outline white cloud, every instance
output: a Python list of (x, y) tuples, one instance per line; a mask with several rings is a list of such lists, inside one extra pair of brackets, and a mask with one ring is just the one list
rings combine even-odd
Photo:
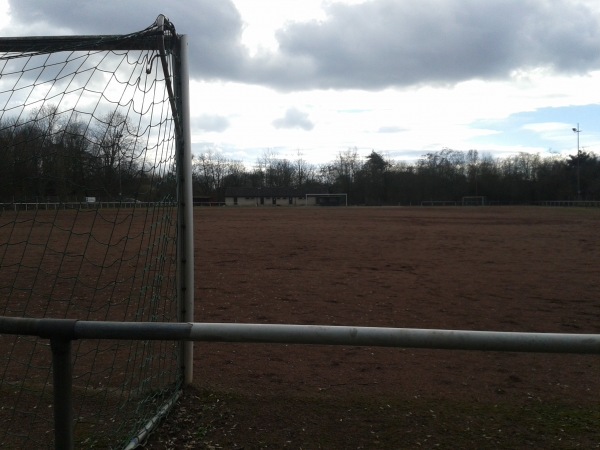
[(406, 129), (398, 126), (382, 126), (376, 131), (379, 133), (399, 133), (403, 131), (406, 131)]
[[(259, 84), (284, 90), (329, 89), (363, 89), (372, 90), (428, 84), (446, 86), (473, 79), (506, 80), (521, 70), (544, 68), (556, 73), (581, 74), (600, 68), (600, 10), (591, 3), (572, 0), (556, 0), (551, 3), (541, 0), (428, 0), (411, 1), (381, 0), (356, 3), (352, 2), (269, 2), (259, 6), (254, 2), (238, 0), (237, 6), (230, 1), (196, 0), (169, 4), (167, 14), (181, 32), (188, 34), (195, 47), (191, 57), (192, 75), (198, 79), (215, 79)], [(54, 34), (67, 29), (77, 33), (121, 33), (142, 29), (165, 8), (158, 0), (133, 0), (120, 4), (117, 15), (114, 1), (93, 2), (74, 9), (70, 0), (43, 2), (35, 0), (11, 0), (12, 31), (24, 26), (35, 27), (39, 33)]]
[(563, 134), (565, 129), (568, 129), (569, 125), (564, 123), (558, 122), (547, 122), (545, 123), (531, 123), (527, 124), (522, 127), (523, 129), (533, 131), (537, 133), (552, 133), (559, 132)]
[(310, 131), (314, 128), (314, 124), (310, 121), (309, 116), (307, 113), (301, 111), (296, 108), (292, 107), (287, 109), (283, 117), (277, 119), (273, 121), (273, 126), (278, 129), (285, 128), (293, 129), (294, 128), (298, 128), (306, 131)]
[(197, 118), (192, 120), (192, 128), (200, 131), (217, 132), (221, 132), (226, 130), (230, 125), (228, 118), (223, 116), (218, 115), (202, 114)]

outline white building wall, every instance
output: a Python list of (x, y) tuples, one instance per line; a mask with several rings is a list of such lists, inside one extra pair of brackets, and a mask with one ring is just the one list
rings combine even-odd
[(265, 207), (274, 206), (312, 206), (316, 205), (316, 197), (313, 196), (308, 198), (308, 203), (305, 196), (300, 197), (292, 197), (292, 201), (290, 205), (289, 197), (275, 197), (275, 203), (273, 203), (273, 197), (264, 197), (264, 202), (262, 205), (259, 197), (237, 197), (237, 203), (234, 202), (234, 197), (226, 197), (225, 202), (226, 206), (261, 206)]

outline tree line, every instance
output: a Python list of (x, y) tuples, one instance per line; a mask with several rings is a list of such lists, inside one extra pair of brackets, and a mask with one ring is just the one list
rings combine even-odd
[(115, 201), (127, 197), (147, 201), (157, 201), (169, 196), (173, 197), (175, 179), (173, 172), (172, 161), (157, 161), (147, 157), (145, 136), (138, 134), (138, 128), (121, 112), (116, 110), (91, 118), (79, 117), (74, 113), (60, 113), (56, 106), (46, 105), (21, 118), (9, 118), (0, 120), (0, 203), (21, 202), (81, 202), (87, 197), (94, 197), (106, 201)]
[(448, 149), (427, 153), (413, 163), (392, 160), (375, 151), (363, 158), (355, 148), (341, 152), (329, 163), (319, 165), (309, 164), (299, 152), (297, 159), (278, 158), (276, 153), (267, 151), (257, 159), (255, 166), (248, 170), (241, 162), (226, 158), (220, 152), (209, 150), (193, 158), (194, 195), (209, 197), (217, 201), (223, 201), (227, 187), (270, 187), (304, 189), (327, 188), (330, 193), (347, 193), (349, 204), (378, 205), (419, 204), (425, 201), (459, 201), (466, 196), (485, 196), (488, 202), (509, 203), (529, 203), (552, 200), (600, 200), (600, 158), (592, 152), (581, 151), (574, 155), (567, 156), (551, 155), (543, 157), (538, 154), (521, 153), (501, 158), (473, 150), (463, 151)]
[[(500, 158), (475, 150), (461, 151), (449, 149), (426, 153), (414, 162), (395, 161), (375, 151), (362, 158), (354, 147), (341, 152), (330, 162), (320, 165), (310, 164), (299, 151), (294, 159), (280, 158), (275, 152), (265, 151), (251, 168), (214, 150), (209, 150), (192, 157), (194, 196), (224, 202), (226, 190), (231, 187), (271, 187), (320, 192), (325, 189), (332, 193), (347, 193), (349, 204), (380, 205), (417, 204), (426, 201), (460, 201), (465, 196), (485, 196), (490, 202), (525, 203), (552, 200), (600, 200), (600, 158), (592, 152), (580, 151), (573, 155), (565, 156), (522, 153)], [(174, 161), (147, 149), (146, 135), (122, 113), (117, 110), (90, 118), (59, 112), (55, 106), (44, 106), (19, 119), (0, 119), (0, 203), (12, 202), (81, 201), (87, 196), (106, 201), (130, 198), (142, 201), (157, 201), (173, 196), (175, 191)]]

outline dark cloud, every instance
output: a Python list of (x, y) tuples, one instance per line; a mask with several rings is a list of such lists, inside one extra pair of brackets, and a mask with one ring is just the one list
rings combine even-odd
[(113, 0), (93, 2), (74, 8), (71, 0), (40, 1), (36, 0), (11, 0), (12, 19), (24, 24), (35, 24), (41, 34), (55, 34), (51, 30), (68, 29), (79, 34), (111, 34), (139, 30), (150, 24), (159, 13), (165, 13), (175, 24), (178, 31), (189, 35), (192, 77), (227, 80), (265, 85), (282, 90), (327, 89), (365, 89), (374, 90), (423, 84), (450, 85), (470, 79), (503, 79), (515, 70), (541, 67), (564, 73), (582, 73), (600, 68), (600, 13), (575, 0), (408, 0), (375, 0), (357, 4), (333, 3), (326, 5), (326, 20), (290, 24), (276, 33), (279, 47), (276, 51), (251, 56), (241, 43), (243, 19), (230, 1), (200, 0), (164, 3), (157, 0), (133, 0), (116, 4)]
[(220, 132), (224, 131), (229, 128), (230, 124), (229, 120), (224, 116), (212, 115), (202, 115), (193, 121), (192, 126), (196, 129), (201, 131), (216, 132)]
[(190, 45), (190, 69), (193, 76), (206, 79), (229, 79), (240, 78), (238, 73), (247, 51), (241, 46), (242, 20), (237, 10), (229, 0), (197, 0), (181, 2), (165, 2), (157, 0), (130, 0), (124, 1), (106, 0), (74, 5), (72, 0), (57, 0), (40, 2), (36, 0), (10, 0), (11, 18), (18, 23), (11, 28), (13, 36), (19, 29), (18, 24), (24, 24), (29, 29), (34, 26), (36, 35), (50, 35), (65, 34), (65, 29), (71, 34), (124, 34), (141, 30), (152, 24), (159, 14), (165, 14), (175, 25), (178, 33), (189, 35)]
[(301, 111), (295, 108), (289, 108), (285, 113), (284, 117), (277, 119), (273, 121), (273, 126), (278, 129), (282, 128), (286, 128), (290, 129), (295, 128), (299, 128), (308, 131), (312, 130), (314, 128), (314, 124), (308, 119), (308, 114)]
[(411, 1), (379, 0), (353, 5), (337, 3), (329, 5), (327, 21), (292, 24), (278, 33), (279, 53), (272, 58), (284, 60), (304, 61), (304, 67), (312, 73), (305, 81), (297, 77), (281, 78), (274, 81), (282, 85), (322, 88), (357, 88), (376, 89), (425, 83), (450, 84), (474, 78), (501, 78), (520, 68), (545, 67), (564, 72), (582, 72), (600, 67), (600, 16), (579, 3), (566, 0), (545, 1), (537, 0), (428, 0)]

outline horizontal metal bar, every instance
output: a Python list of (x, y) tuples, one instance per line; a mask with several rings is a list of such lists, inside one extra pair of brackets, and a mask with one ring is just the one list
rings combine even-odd
[(600, 334), (578, 334), (532, 333), (479, 331), (369, 327), (298, 325), (248, 324), (213, 323), (193, 323), (190, 338), (196, 341), (306, 344), (370, 346), (493, 351), (535, 352), (554, 353), (583, 353), (600, 354)]
[[(365, 346), (494, 351), (600, 354), (600, 334), (534, 333), (397, 328), (308, 325), (216, 323), (181, 323), (74, 321), (69, 323), (72, 339), (130, 339), (153, 340), (176, 340), (218, 342), (302, 344)], [(41, 329), (44, 337), (50, 337), (54, 328), (57, 335), (64, 337), (65, 319), (39, 319), (0, 317), (0, 334), (22, 334), (39, 335)]]
[(0, 334), (12, 334), (33, 335), (45, 338), (61, 338), (67, 340), (75, 339), (74, 331), (74, 327), (77, 322), (75, 319), (47, 319), (25, 318), (20, 318), (0, 316)]
[[(31, 52), (35, 53), (61, 50), (78, 51), (115, 50), (158, 50), (159, 48), (157, 37), (163, 38), (163, 32), (150, 32), (142, 36), (138, 35), (95, 35), (73, 36), (44, 36), (22, 37), (0, 37), (0, 52), (7, 52), (11, 53), (24, 52)], [(175, 37), (168, 35), (164, 35), (166, 48), (171, 48), (171, 42)]]
[(190, 340), (191, 323), (138, 322), (120, 322), (98, 321), (78, 321), (75, 326), (75, 336), (79, 339), (123, 339), (127, 340), (131, 339), (150, 340)]

